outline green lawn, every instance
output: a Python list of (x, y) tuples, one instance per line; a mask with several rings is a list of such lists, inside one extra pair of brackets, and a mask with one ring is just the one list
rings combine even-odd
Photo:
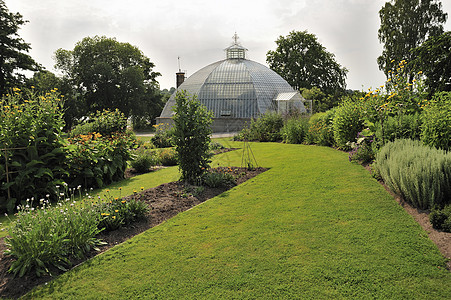
[[(451, 299), (451, 274), (444, 269), (445, 260), (423, 230), (361, 166), (348, 162), (346, 153), (324, 147), (270, 143), (252, 143), (252, 149), (259, 165), (270, 168), (270, 170), (225, 193), (202, 204), (112, 249), (29, 294), (25, 298), (116, 299), (154, 298), (169, 299), (349, 299)], [(142, 181), (144, 187), (177, 177), (176, 169), (165, 169), (133, 179)], [(212, 165), (240, 166), (242, 151), (238, 150), (216, 156)], [(224, 145), (241, 148), (242, 144), (223, 140)]]

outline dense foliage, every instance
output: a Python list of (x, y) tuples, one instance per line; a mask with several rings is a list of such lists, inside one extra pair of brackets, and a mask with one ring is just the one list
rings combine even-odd
[(350, 149), (348, 142), (354, 142), (358, 134), (364, 127), (364, 122), (361, 113), (360, 104), (352, 99), (346, 99), (336, 108), (333, 121), (333, 133), (336, 146), (341, 149), (348, 150)]
[(345, 81), (347, 70), (335, 61), (334, 55), (326, 50), (318, 41), (316, 36), (305, 31), (293, 31), (286, 37), (281, 36), (276, 40), (277, 47), (275, 51), (268, 51), (266, 60), (270, 68), (283, 77), (292, 86), (297, 89), (304, 88), (310, 89), (315, 86), (327, 94), (331, 94), (338, 90), (344, 90), (346, 85)]
[(175, 114), (173, 118), (174, 124), (173, 140), (178, 156), (179, 169), (182, 175), (182, 179), (190, 183), (199, 183), (202, 175), (208, 167), (210, 162), (210, 140), (212, 117), (212, 113), (207, 110), (199, 101), (197, 101), (195, 96), (191, 96), (185, 91), (181, 91), (175, 96), (176, 105), (174, 109)]
[(106, 110), (96, 112), (91, 114), (82, 122), (76, 126), (71, 130), (70, 134), (71, 138), (81, 134), (86, 134), (95, 133), (99, 134), (103, 136), (110, 136), (116, 133), (125, 133), (127, 128), (127, 119), (124, 114), (117, 109), (111, 111), (108, 109), (104, 109)]
[(94, 36), (96, 37), (87, 37), (77, 43), (73, 50), (58, 49), (55, 54), (56, 68), (63, 71), (65, 78), (70, 81), (74, 89), (78, 94), (78, 106), (85, 109), (84, 113), (107, 109), (113, 110), (117, 108), (127, 116), (139, 116), (152, 120), (160, 114), (163, 105), (156, 77), (161, 74), (153, 71), (154, 65), (138, 48), (127, 43), (121, 43), (112, 38)]
[(429, 105), (425, 106), (422, 118), (423, 123), (421, 133), (421, 139), (424, 143), (424, 144), (447, 150), (451, 150), (451, 92), (443, 92), (435, 95), (435, 96)]
[(31, 49), (30, 45), (23, 40), (18, 34), (19, 28), (27, 22), (23, 20), (22, 14), (16, 13), (11, 13), (6, 6), (4, 0), (0, 0), (0, 82), (0, 96), (5, 93), (11, 88), (24, 85), (25, 76), (17, 71), (29, 70), (34, 71), (39, 69), (40, 67), (27, 53)]
[(412, 68), (418, 71), (422, 71), (426, 77), (425, 84), (428, 89), (429, 95), (433, 95), (437, 92), (444, 91), (451, 91), (451, 32), (449, 31), (437, 36), (432, 36), (417, 48), (413, 50), (414, 58), (412, 62)]
[[(66, 159), (63, 149), (64, 142), (61, 136), (64, 123), (62, 109), (63, 105), (58, 93), (54, 90), (43, 95), (32, 93), (24, 93), (16, 88), (2, 98), (0, 104), (0, 153), (0, 211), (7, 210), (11, 212), (17, 204), (31, 197), (39, 198), (49, 193), (53, 199), (56, 193), (55, 186), (61, 184), (63, 175), (68, 174), (64, 164)], [(5, 174), (8, 167), (8, 175)]]
[[(443, 31), (443, 25), (447, 18), (447, 14), (443, 13), (441, 2), (437, 0), (389, 0), (381, 9), (379, 13), (381, 24), (378, 34), (379, 40), (383, 45), (383, 51), (381, 56), (377, 60), (379, 67), (385, 74), (388, 77), (394, 62), (398, 62), (404, 60), (413, 61), (415, 54), (411, 51), (419, 46), (430, 36), (435, 36), (440, 35)], [(412, 74), (412, 70), (408, 70), (409, 78)]]
[(441, 207), (450, 202), (451, 196), (451, 153), (425, 146), (419, 141), (400, 139), (393, 142), (387, 143), (376, 155), (375, 168), (387, 185), (395, 192), (400, 195), (414, 206), (423, 209), (429, 209), (436, 206)]

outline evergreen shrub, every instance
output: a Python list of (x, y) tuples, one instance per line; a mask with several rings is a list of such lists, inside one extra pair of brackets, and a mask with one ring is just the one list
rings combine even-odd
[(421, 209), (429, 209), (433, 207), (442, 207), (451, 201), (451, 153), (426, 146), (419, 141), (405, 139), (401, 139), (385, 144), (376, 155), (375, 163), (375, 167), (386, 184), (395, 192), (400, 195), (414, 206)]

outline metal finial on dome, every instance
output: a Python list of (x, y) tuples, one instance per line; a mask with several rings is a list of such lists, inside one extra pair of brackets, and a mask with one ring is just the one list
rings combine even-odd
[(239, 44), (238, 40), (239, 38), (236, 32), (235, 33), (233, 37), (232, 37), (234, 41), (233, 45), (225, 49), (226, 53), (227, 59), (244, 59), (246, 58), (246, 54), (245, 53), (248, 49), (245, 48)]
[(239, 38), (236, 31), (233, 37), (232, 37), (234, 40), (234, 45), (239, 45), (238, 40)]

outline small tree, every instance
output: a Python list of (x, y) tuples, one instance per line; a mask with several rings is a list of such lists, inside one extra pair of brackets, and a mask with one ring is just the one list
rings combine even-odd
[(195, 96), (191, 96), (185, 91), (181, 91), (176, 93), (176, 105), (174, 109), (175, 114), (174, 119), (174, 142), (178, 156), (179, 168), (182, 174), (182, 179), (192, 184), (199, 183), (201, 177), (208, 167), (210, 162), (210, 140), (212, 117), (212, 113), (197, 100)]

